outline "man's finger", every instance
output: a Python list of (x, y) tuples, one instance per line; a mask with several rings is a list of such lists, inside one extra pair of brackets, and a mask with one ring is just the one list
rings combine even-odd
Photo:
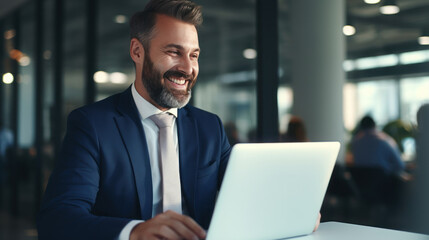
[(191, 231), (195, 234), (196, 234), (198, 238), (203, 239), (201, 238), (205, 238), (206, 234), (205, 230), (200, 226), (191, 218), (187, 216), (183, 215), (170, 211), (167, 212), (167, 214), (173, 218), (176, 219), (180, 222), (185, 225), (185, 227)]
[(317, 219), (315, 227), (313, 231), (314, 232), (317, 230), (320, 224), (321, 216), (320, 212), (319, 211), (318, 219)]
[(180, 236), (180, 239), (198, 240), (199, 238), (196, 233), (195, 233), (182, 222), (180, 220), (174, 219), (169, 219), (166, 224), (179, 236)]
[(161, 239), (181, 240), (182, 238), (176, 231), (169, 226), (167, 225), (160, 225), (157, 230), (155, 235)]

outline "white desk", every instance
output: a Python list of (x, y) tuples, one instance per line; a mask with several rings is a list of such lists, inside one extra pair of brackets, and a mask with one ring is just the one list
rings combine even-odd
[(310, 235), (301, 237), (291, 238), (289, 240), (429, 240), (429, 235), (425, 235), (401, 231), (378, 228), (359, 225), (350, 224), (335, 222), (327, 222), (325, 223), (321, 223), (318, 230)]

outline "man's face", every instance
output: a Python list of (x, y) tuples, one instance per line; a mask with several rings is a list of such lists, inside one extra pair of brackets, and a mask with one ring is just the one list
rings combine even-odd
[(142, 82), (152, 100), (158, 105), (163, 108), (180, 108), (184, 106), (188, 103), (191, 96), (191, 89), (194, 85), (196, 81), (199, 69), (198, 64), (198, 58), (200, 52), (196, 28), (192, 25), (164, 15), (158, 15), (155, 27), (155, 33), (150, 43), (149, 49), (145, 49), (145, 55), (142, 73)]

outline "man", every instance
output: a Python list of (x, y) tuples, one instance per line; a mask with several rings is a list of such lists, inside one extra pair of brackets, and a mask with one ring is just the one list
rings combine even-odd
[(376, 130), (376, 125), (374, 120), (369, 116), (365, 116), (360, 123), (358, 131), (352, 140), (351, 146), (353, 155), (353, 165), (360, 167), (377, 167), (383, 170), (387, 175), (399, 175), (404, 174), (405, 165), (401, 159), (399, 150), (393, 138), (382, 132)]
[[(353, 138), (351, 143), (352, 157), (350, 172), (353, 179), (356, 184), (361, 198), (365, 202), (372, 206), (379, 206), (388, 207), (389, 211), (383, 214), (380, 219), (391, 219), (395, 217), (399, 208), (404, 189), (404, 183), (410, 181), (412, 176), (405, 171), (405, 165), (401, 158), (399, 149), (396, 144), (393, 138), (386, 134), (376, 129), (375, 121), (369, 116), (365, 116), (361, 121), (357, 132)], [(386, 222), (377, 222), (375, 218), (375, 224), (383, 224)]]
[[(131, 31), (130, 55), (135, 65), (136, 77), (134, 84), (124, 92), (88, 106), (75, 110), (70, 114), (60, 160), (49, 182), (38, 220), (39, 239), (204, 239), (213, 211), (217, 192), (220, 187), (231, 150), (220, 119), (215, 115), (187, 105), (198, 74), (198, 57), (200, 52), (196, 27), (202, 23), (200, 7), (187, 0), (151, 0), (142, 12), (136, 13), (130, 21)], [(168, 141), (173, 147), (167, 148), (169, 156), (178, 156), (177, 162), (169, 161), (179, 165), (175, 172), (165, 175), (164, 145)], [(169, 129), (172, 140), (162, 139), (167, 135), (158, 119), (173, 115), (173, 125)], [(170, 179), (178, 174), (176, 182)]]
[[(135, 65), (136, 77), (134, 84), (124, 92), (88, 106), (73, 111), (68, 118), (67, 133), (64, 140), (60, 158), (55, 170), (50, 179), (38, 219), (39, 239), (118, 239), (118, 237), (128, 239), (196, 239), (206, 237), (203, 229), (208, 227), (214, 207), (216, 195), (222, 180), (231, 149), (219, 118), (214, 115), (187, 105), (198, 74), (198, 57), (200, 52), (196, 27), (202, 23), (201, 8), (188, 0), (155, 0), (148, 3), (144, 11), (135, 14), (130, 21), (131, 31), (130, 54)], [(150, 117), (167, 111), (175, 116), (172, 133), (180, 166), (181, 204), (184, 215), (163, 208), (162, 174), (159, 161), (158, 128)]]

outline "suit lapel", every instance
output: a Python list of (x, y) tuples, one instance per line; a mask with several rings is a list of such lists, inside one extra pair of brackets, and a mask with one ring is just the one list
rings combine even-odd
[(117, 125), (131, 161), (133, 171), (135, 179), (135, 183), (137, 188), (137, 192), (140, 204), (141, 216), (144, 221), (152, 217), (152, 203), (153, 199), (151, 170), (150, 166), (149, 155), (145, 136), (136, 105), (133, 99), (132, 100), (131, 88), (129, 88), (121, 94), (117, 106), (117, 110), (122, 114), (115, 118)]
[(197, 172), (198, 166), (199, 152), (198, 133), (196, 124), (194, 119), (185, 107), (178, 111), (177, 127), (178, 127), (179, 150), (180, 172), (182, 190), (184, 194), (184, 197), (188, 206), (188, 211), (190, 212), (191, 216), (195, 216), (195, 191), (197, 180)]

